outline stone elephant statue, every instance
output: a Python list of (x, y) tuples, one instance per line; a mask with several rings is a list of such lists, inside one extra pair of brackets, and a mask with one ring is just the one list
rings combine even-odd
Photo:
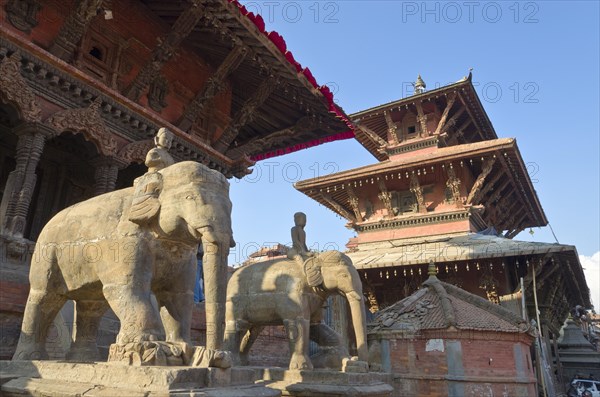
[[(30, 291), (25, 310), (21, 334), (14, 359), (47, 359), (45, 343), (49, 325), (67, 299), (75, 300), (76, 334), (67, 358), (75, 360), (98, 360), (96, 338), (99, 321), (109, 306), (121, 322), (116, 344), (120, 345), (157, 340), (162, 335), (161, 318), (167, 342), (189, 342), (198, 244), (202, 242), (204, 249), (204, 277), (206, 289), (207, 349), (221, 349), (223, 337), (225, 296), (227, 279), (227, 257), (233, 242), (231, 226), (231, 203), (229, 199), (229, 183), (223, 175), (197, 162), (183, 161), (154, 172), (149, 172), (137, 179), (133, 187), (100, 195), (62, 210), (46, 224), (39, 237), (32, 258), (30, 274)], [(160, 312), (151, 301), (152, 292), (156, 298)]]
[(349, 257), (337, 251), (328, 251), (306, 259), (303, 267), (294, 259), (279, 259), (251, 264), (241, 268), (234, 272), (228, 283), (226, 309), (225, 349), (232, 352), (234, 363), (248, 365), (248, 351), (264, 327), (268, 325), (284, 325), (289, 339), (291, 356), (289, 370), (313, 369), (313, 365), (309, 356), (309, 339), (314, 341), (321, 347), (342, 351), (338, 362), (324, 361), (321, 366), (339, 369), (342, 365), (342, 356), (349, 357), (348, 351), (343, 345), (339, 335), (322, 321), (323, 306), (327, 298), (334, 293), (348, 298), (358, 353), (358, 360), (366, 362), (368, 358), (366, 339), (366, 325), (365, 308), (361, 280)]

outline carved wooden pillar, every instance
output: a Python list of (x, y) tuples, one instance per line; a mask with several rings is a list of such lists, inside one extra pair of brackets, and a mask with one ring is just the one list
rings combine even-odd
[(38, 164), (47, 138), (52, 135), (52, 130), (39, 123), (25, 123), (15, 129), (18, 139), (16, 150), (16, 168), (9, 175), (0, 209), (2, 233), (18, 237), (23, 237), (28, 212), (37, 178), (35, 171)]
[(115, 188), (119, 169), (124, 168), (125, 164), (124, 162), (113, 157), (107, 156), (103, 156), (95, 159), (92, 164), (95, 166), (95, 173), (94, 196), (113, 191)]

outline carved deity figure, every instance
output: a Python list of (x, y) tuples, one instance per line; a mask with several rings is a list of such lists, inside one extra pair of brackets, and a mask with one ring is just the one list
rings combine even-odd
[(149, 151), (146, 157), (145, 164), (148, 168), (148, 172), (155, 172), (174, 164), (174, 160), (168, 151), (171, 147), (174, 137), (172, 132), (163, 126), (158, 131), (154, 139), (155, 147)]
[(303, 230), (306, 225), (306, 215), (302, 212), (298, 212), (294, 214), (294, 220), (295, 226), (291, 228), (292, 249), (288, 251), (288, 259), (295, 259), (300, 266), (304, 266), (304, 261), (309, 257), (314, 256), (314, 253), (309, 250), (306, 245), (306, 232)]

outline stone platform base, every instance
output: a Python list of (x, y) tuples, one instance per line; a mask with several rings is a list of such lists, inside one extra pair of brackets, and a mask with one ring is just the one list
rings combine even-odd
[(255, 379), (264, 381), (267, 387), (281, 391), (282, 396), (292, 396), (297, 397), (320, 396), (335, 397), (350, 396), (383, 397), (391, 396), (393, 388), (390, 384), (392, 380), (391, 374), (379, 373), (351, 373), (328, 370), (296, 371), (291, 371), (279, 368), (245, 367), (252, 369), (255, 373)]
[(255, 384), (256, 371), (245, 368), (233, 368), (227, 369), (186, 367), (128, 366), (116, 363), (82, 363), (47, 361), (0, 361), (0, 397), (22, 396), (67, 397), (73, 396), (100, 397), (118, 396), (127, 397), (164, 397), (168, 396), (205, 397), (277, 397), (282, 394), (279, 390), (265, 387), (264, 384)]

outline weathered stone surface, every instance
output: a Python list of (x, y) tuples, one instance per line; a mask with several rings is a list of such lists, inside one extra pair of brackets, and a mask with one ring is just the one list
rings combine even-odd
[(342, 360), (349, 357), (348, 351), (341, 341), (339, 335), (322, 321), (322, 307), (328, 296), (340, 293), (348, 299), (355, 333), (359, 360), (366, 362), (368, 358), (366, 341), (365, 308), (360, 277), (347, 256), (337, 251), (330, 251), (308, 257), (301, 266), (297, 255), (292, 259), (282, 259), (256, 263), (245, 266), (235, 272), (229, 281), (227, 291), (225, 348), (233, 353), (235, 362), (247, 365), (248, 352), (257, 336), (266, 325), (284, 324), (290, 343), (291, 355), (289, 369), (300, 370), (313, 369), (313, 364), (308, 356), (309, 348), (309, 339), (320, 345), (325, 353), (319, 357), (318, 364), (324, 367), (338, 369), (342, 368)]
[(146, 367), (124, 366), (107, 363), (74, 363), (50, 361), (0, 361), (0, 372), (2, 381), (1, 396), (41, 396), (64, 397), (77, 395), (102, 397), (115, 396), (131, 397), (144, 396), (196, 396), (211, 397), (215, 396), (226, 397), (276, 397), (281, 394), (278, 390), (267, 388), (260, 384), (254, 385), (256, 373), (250, 369), (234, 368), (225, 370), (216, 368), (167, 367), (150, 366)]
[[(39, 236), (31, 262), (30, 279), (31, 288), (25, 311), (20, 339), (14, 358), (19, 360), (46, 359), (45, 343), (49, 325), (67, 299), (75, 300), (76, 318), (76, 333), (67, 358), (76, 361), (93, 361), (98, 359), (96, 336), (100, 319), (110, 306), (121, 322), (116, 344), (160, 341), (165, 336), (167, 342), (189, 343), (196, 267), (195, 256), (199, 241), (204, 245), (204, 275), (206, 291), (207, 349), (214, 351), (222, 345), (228, 252), (233, 240), (231, 228), (231, 203), (228, 196), (229, 184), (223, 175), (199, 163), (187, 161), (174, 164), (151, 173), (158, 178), (141, 178), (140, 185), (150, 180), (143, 190), (151, 190), (149, 210), (144, 212), (144, 217), (136, 216), (134, 222), (130, 219), (136, 188), (127, 188), (92, 198), (61, 211), (48, 222)], [(156, 297), (161, 313), (151, 303), (152, 293)]]
[(393, 389), (388, 383), (392, 382), (391, 374), (377, 373), (347, 373), (329, 370), (295, 371), (291, 371), (278, 368), (267, 368), (251, 367), (256, 373), (256, 378), (264, 380), (269, 388), (280, 390), (283, 396), (361, 396), (377, 397), (391, 396)]

